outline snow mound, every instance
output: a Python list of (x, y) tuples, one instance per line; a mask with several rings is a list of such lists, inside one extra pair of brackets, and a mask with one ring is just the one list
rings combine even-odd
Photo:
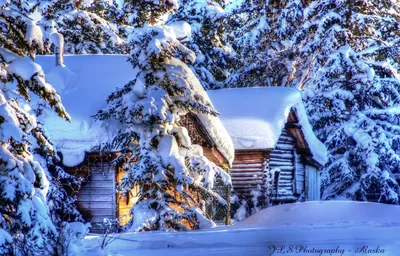
[(306, 140), (314, 159), (323, 166), (327, 160), (327, 151), (325, 146), (316, 137), (309, 122), (302, 100), (301, 92), (293, 88), (279, 87), (252, 87), (250, 88), (244, 88), (228, 89), (208, 91), (208, 95), (216, 109), (220, 114), (220, 119), (230, 135), (232, 139), (235, 149), (243, 150), (248, 149), (271, 149), (275, 148), (282, 131), (287, 121), (291, 108), (295, 111)]
[(73, 86), (73, 84), (77, 78), (75, 73), (70, 70), (66, 67), (60, 66), (55, 66), (51, 71), (46, 74), (46, 80), (51, 84), (52, 84), (58, 93), (64, 93), (65, 89), (70, 87), (69, 85)]
[(315, 201), (309, 202), (286, 204), (271, 207), (258, 212), (235, 225), (240, 226), (248, 225), (267, 226), (334, 226), (375, 225), (400, 225), (400, 206), (377, 203), (348, 201)]

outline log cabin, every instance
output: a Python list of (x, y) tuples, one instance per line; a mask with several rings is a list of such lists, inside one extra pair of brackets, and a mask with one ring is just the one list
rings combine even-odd
[(327, 162), (327, 151), (325, 147), (316, 137), (308, 120), (305, 108), (302, 101), (301, 92), (295, 89), (282, 87), (264, 87), (262, 88), (247, 88), (229, 89), (209, 91), (208, 94), (216, 108), (220, 113), (220, 119), (230, 135), (234, 144), (235, 156), (231, 172), (233, 191), (239, 198), (247, 199), (251, 198), (254, 191), (258, 191), (267, 196), (273, 204), (301, 201), (320, 200), (320, 168)]
[[(104, 218), (120, 218), (120, 224), (124, 226), (131, 217), (129, 213), (131, 207), (136, 203), (138, 190), (134, 188), (128, 196), (124, 197), (116, 191), (116, 187), (124, 174), (122, 170), (113, 166), (112, 161), (119, 154), (118, 150), (112, 146), (112, 140), (117, 133), (117, 129), (115, 125), (108, 123), (100, 123), (91, 118), (99, 110), (106, 107), (106, 98), (118, 87), (122, 87), (133, 78), (135, 74), (126, 56), (83, 55), (79, 56), (66, 56), (61, 60), (55, 61), (66, 65), (54, 65), (54, 56), (39, 56), (35, 59), (43, 68), (46, 74), (46, 79), (55, 86), (57, 92), (61, 95), (63, 103), (72, 119), (69, 123), (57, 117), (54, 113), (45, 111), (42, 120), (52, 141), (62, 156), (63, 163), (68, 171), (76, 176), (85, 178), (86, 182), (77, 195), (77, 206), (86, 221), (90, 221), (92, 225), (91, 232), (97, 233), (102, 232), (101, 224)], [(233, 144), (229, 135), (218, 118), (192, 114), (188, 114), (180, 120), (180, 125), (187, 128), (190, 137), (193, 144), (201, 145), (205, 156), (214, 163), (228, 172), (233, 160), (234, 153)], [(207, 205), (207, 214), (218, 224), (230, 224), (229, 187), (217, 182), (213, 189), (228, 202), (227, 208), (213, 205)], [(208, 100), (207, 94), (199, 84), (198, 92)]]

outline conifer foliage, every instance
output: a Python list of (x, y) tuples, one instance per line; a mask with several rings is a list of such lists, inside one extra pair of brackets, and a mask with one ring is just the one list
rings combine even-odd
[(46, 172), (34, 158), (34, 153), (30, 150), (32, 145), (40, 145), (51, 148), (49, 144), (38, 127), (35, 117), (19, 105), (23, 102), (27, 104), (31, 97), (30, 93), (34, 94), (56, 111), (59, 116), (69, 121), (69, 117), (62, 104), (59, 96), (50, 84), (46, 82), (41, 66), (33, 62), (34, 54), (44, 51), (43, 37), (41, 29), (27, 16), (34, 11), (26, 1), (17, 1), (9, 0), (0, 2), (0, 79), (3, 86), (0, 92), (0, 128), (1, 132), (0, 141), (0, 239), (0, 255), (22, 254), (31, 255), (53, 253), (53, 246), (57, 238), (58, 234), (50, 216), (46, 198), (50, 186)]
[(179, 8), (169, 21), (172, 27), (187, 21), (190, 26), (190, 31), (184, 31), (184, 28), (179, 28), (183, 33), (190, 34), (181, 39), (186, 42), (187, 47), (191, 49), (197, 56), (195, 63), (192, 65), (195, 72), (202, 85), (206, 89), (217, 89), (223, 87), (223, 82), (228, 78), (230, 71), (233, 67), (235, 62), (234, 55), (227, 43), (225, 29), (224, 11), (222, 7), (217, 1), (201, 0), (182, 0)]
[(52, 33), (58, 32), (64, 36), (65, 44), (65, 52), (71, 54), (96, 54), (103, 53), (108, 54), (127, 53), (127, 49), (125, 45), (126, 27), (121, 27), (115, 23), (121, 19), (122, 11), (118, 9), (115, 3), (111, 4), (107, 1), (98, 1), (90, 2), (70, 0), (36, 0), (42, 17), (40, 23), (45, 32), (45, 39), (49, 40)]
[(39, 107), (34, 111), (37, 118), (37, 125), (31, 132), (37, 143), (33, 144), (34, 157), (38, 161), (45, 172), (49, 183), (49, 187), (46, 196), (46, 202), (49, 209), (49, 215), (57, 231), (57, 235), (48, 246), (47, 250), (49, 254), (60, 255), (68, 255), (69, 251), (69, 246), (73, 238), (76, 234), (70, 229), (69, 224), (73, 222), (81, 225), (85, 222), (82, 217), (76, 206), (76, 195), (82, 184), (84, 178), (78, 178), (70, 174), (65, 170), (60, 157), (46, 134), (45, 130), (40, 120), (42, 113), (43, 104), (39, 103)]
[(323, 172), (323, 199), (348, 198), (355, 200), (372, 200), (387, 203), (399, 204), (400, 188), (398, 183), (400, 179), (399, 130), (399, 68), (399, 38), (400, 18), (398, 14), (400, 10), (397, 1), (346, 1), (323, 0), (312, 2), (305, 12), (305, 21), (297, 37), (302, 56), (308, 56), (304, 66), (312, 66), (312, 78), (304, 85), (310, 89), (306, 91), (308, 109), (316, 130), (329, 149), (330, 159)]
[[(177, 39), (172, 29), (167, 26), (159, 24), (154, 26), (146, 25), (141, 28), (136, 29), (132, 36), (130, 61), (137, 73), (136, 78), (122, 88), (113, 93), (108, 100), (110, 106), (98, 113), (97, 118), (102, 120), (109, 119), (117, 119), (125, 128), (117, 138), (127, 153), (120, 156), (117, 162), (128, 159), (123, 168), (127, 171), (119, 186), (123, 193), (127, 193), (135, 186), (139, 186), (139, 196), (137, 204), (133, 206), (131, 212), (133, 216), (130, 223), (132, 230), (178, 230), (197, 229), (213, 225), (212, 221), (207, 220), (200, 204), (202, 200), (210, 201), (215, 200), (226, 203), (220, 196), (212, 191), (215, 176), (220, 175), (226, 183), (230, 183), (230, 177), (220, 168), (203, 156), (201, 147), (197, 145), (192, 145), (186, 129), (178, 124), (181, 117), (188, 113), (216, 116), (217, 113), (205, 95), (198, 80), (188, 66), (177, 57), (193, 62), (195, 58), (194, 53), (180, 43)], [(153, 13), (149, 13), (149, 19), (150, 23), (166, 13), (168, 8), (161, 6)]]
[(124, 12), (129, 15), (128, 20), (129, 24), (134, 26), (141, 27), (146, 24), (150, 24), (152, 25), (159, 24), (165, 22), (169, 14), (177, 10), (178, 6), (178, 0), (168, 0), (156, 1), (140, 0), (135, 1), (125, 1), (123, 8)]
[(303, 12), (307, 1), (301, 0), (290, 0), (284, 1), (276, 0), (251, 0), (249, 1), (237, 1), (225, 8), (225, 23), (227, 23), (228, 38), (233, 48), (237, 54), (236, 61), (237, 71), (232, 74), (225, 82), (225, 87), (277, 86), (281, 86), (296, 87), (300, 81), (297, 79), (299, 67), (304, 60), (298, 56), (298, 48), (295, 42), (295, 36), (303, 19)]
[(304, 98), (316, 133), (329, 149), (330, 159), (322, 171), (323, 199), (344, 198), (356, 200), (369, 200), (387, 203), (399, 203), (400, 188), (398, 127), (399, 87), (399, 6), (397, 1), (319, 0), (315, 1), (303, 0), (273, 1), (255, 0), (253, 1), (237, 1), (225, 8), (226, 21), (231, 43), (238, 56), (239, 69), (225, 81), (225, 87), (272, 86), (285, 86), (294, 87), (304, 90)]

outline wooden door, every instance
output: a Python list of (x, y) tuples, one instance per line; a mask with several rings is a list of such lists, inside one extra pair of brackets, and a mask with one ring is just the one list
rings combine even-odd
[(306, 165), (306, 180), (307, 196), (307, 200), (310, 201), (315, 201), (320, 200), (320, 180), (319, 173), (316, 167), (308, 165)]

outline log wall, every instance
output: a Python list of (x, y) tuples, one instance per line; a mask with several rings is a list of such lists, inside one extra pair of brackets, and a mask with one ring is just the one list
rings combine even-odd
[(240, 198), (251, 198), (250, 192), (259, 188), (264, 192), (270, 195), (271, 200), (276, 203), (281, 202), (285, 202), (296, 201), (300, 195), (304, 192), (304, 188), (305, 179), (304, 174), (305, 168), (301, 159), (296, 152), (296, 139), (284, 128), (278, 140), (277, 146), (273, 149), (264, 151), (256, 150), (235, 150), (235, 159), (231, 171), (233, 190)]
[(270, 156), (268, 160), (268, 166), (274, 181), (273, 185), (275, 187), (271, 189), (271, 200), (278, 201), (282, 200), (287, 201), (296, 200), (297, 198), (295, 195), (295, 153), (295, 139), (284, 129), (281, 134), (278, 140), (277, 146), (271, 151)]
[(233, 191), (240, 196), (246, 197), (250, 197), (251, 190), (257, 189), (258, 185), (261, 189), (265, 189), (266, 182), (264, 170), (265, 165), (265, 161), (267, 157), (268, 153), (267, 151), (235, 151), (235, 157), (231, 171), (231, 175), (232, 181)]
[(274, 149), (254, 150), (235, 150), (235, 158), (231, 172), (233, 188), (234, 192), (241, 198), (251, 198), (250, 191), (259, 188), (269, 196), (274, 203), (297, 201), (302, 194), (306, 200), (318, 200), (320, 192), (319, 174), (314, 162), (309, 160), (312, 156), (295, 112), (292, 110), (289, 115), (285, 127), (282, 132)]

